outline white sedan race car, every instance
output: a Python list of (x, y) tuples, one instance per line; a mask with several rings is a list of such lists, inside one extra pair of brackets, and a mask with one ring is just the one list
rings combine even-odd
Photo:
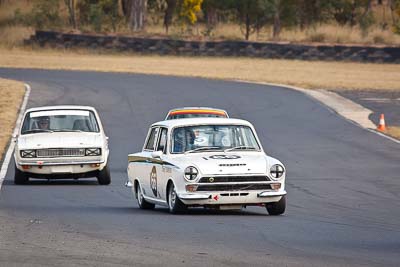
[(109, 152), (108, 143), (108, 137), (106, 137), (98, 114), (94, 108), (82, 106), (51, 106), (28, 109), (25, 113), (23, 122), (16, 141), (16, 145), (14, 153), (15, 165), (15, 173), (14, 180), (15, 184), (24, 184), (28, 182), (30, 178), (50, 179), (57, 178), (76, 178), (97, 177), (99, 184), (105, 185), (110, 184), (111, 181), (109, 169), (107, 164)]
[(196, 118), (162, 121), (151, 125), (142, 152), (128, 155), (128, 180), (126, 185), (131, 188), (137, 199), (139, 207), (143, 209), (151, 209), (158, 205), (167, 206), (171, 213), (179, 213), (184, 211), (189, 207), (203, 206), (209, 208), (222, 209), (240, 209), (250, 205), (265, 206), (270, 215), (278, 215), (284, 213), (286, 205), (285, 176), (285, 167), (281, 162), (265, 154), (253, 126), (248, 122), (243, 120), (224, 118)]

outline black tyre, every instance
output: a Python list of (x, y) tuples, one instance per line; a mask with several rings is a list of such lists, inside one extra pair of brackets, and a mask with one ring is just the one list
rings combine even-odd
[(266, 208), (270, 216), (271, 215), (280, 215), (284, 213), (285, 212), (286, 204), (286, 196), (283, 196), (280, 201), (272, 203), (268, 203), (266, 204)]
[(111, 180), (109, 168), (107, 164), (101, 171), (99, 171), (97, 176), (98, 182), (101, 185), (109, 185), (111, 182)]
[(137, 198), (138, 205), (140, 208), (141, 209), (153, 209), (155, 208), (155, 204), (147, 202), (144, 197), (142, 193), (139, 182), (136, 187), (136, 200)]
[(15, 172), (14, 179), (14, 183), (19, 185), (21, 184), (25, 184), (29, 182), (29, 176), (25, 173), (21, 171), (15, 166)]
[(183, 213), (183, 212), (187, 210), (187, 208), (185, 204), (180, 200), (176, 193), (174, 184), (172, 182), (168, 188), (168, 205), (170, 213), (175, 214)]

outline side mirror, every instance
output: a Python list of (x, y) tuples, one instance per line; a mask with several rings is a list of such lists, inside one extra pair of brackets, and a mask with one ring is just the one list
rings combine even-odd
[(161, 158), (161, 157), (163, 153), (162, 151), (153, 151), (151, 155), (153, 158)]

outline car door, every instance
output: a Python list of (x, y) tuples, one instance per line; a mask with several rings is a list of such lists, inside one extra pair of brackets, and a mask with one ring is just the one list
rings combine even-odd
[(155, 181), (153, 180), (153, 187), (155, 187), (157, 192), (158, 198), (162, 200), (166, 200), (166, 185), (169, 177), (172, 171), (171, 167), (168, 163), (167, 158), (167, 143), (168, 129), (161, 126), (159, 133), (158, 141), (157, 142), (155, 151), (161, 151), (162, 153), (161, 158), (153, 158), (153, 165), (152, 170), (153, 178), (155, 175)]
[(145, 145), (142, 152), (142, 159), (140, 163), (140, 170), (138, 174), (140, 176), (140, 180), (144, 195), (151, 198), (158, 198), (158, 194), (157, 189), (154, 185), (156, 185), (157, 174), (154, 168), (153, 170), (154, 164), (153, 159), (151, 155), (155, 148), (158, 138), (160, 127), (152, 127), (149, 132)]

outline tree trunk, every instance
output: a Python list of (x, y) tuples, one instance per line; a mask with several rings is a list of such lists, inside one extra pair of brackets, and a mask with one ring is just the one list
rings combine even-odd
[(249, 40), (250, 32), (250, 17), (248, 13), (246, 14), (245, 29), (245, 39), (248, 40)]
[(127, 20), (127, 21), (129, 20), (131, 4), (132, 0), (121, 0), (121, 4), (122, 12), (124, 16)]
[(395, 1), (391, 0), (388, 1), (388, 5), (389, 7), (391, 12), (392, 24), (395, 25), (396, 25), (397, 21), (396, 22), (395, 7)]
[(74, 29), (78, 28), (77, 27), (75, 11), (75, 0), (65, 0), (65, 3), (67, 6), (69, 14), (69, 20), (70, 24), (73, 28)]
[(130, 29), (133, 31), (140, 31), (144, 29), (145, 23), (146, 4), (146, 0), (131, 0), (129, 23)]
[(279, 1), (275, 1), (275, 12), (274, 17), (273, 34), (273, 39), (278, 39), (280, 34), (281, 28), (280, 11), (280, 1), (278, 0)]
[(176, 7), (177, 1), (178, 0), (166, 0), (167, 6), (166, 11), (165, 9), (164, 20), (164, 25), (166, 32), (166, 34), (168, 34), (169, 28), (170, 24), (171, 25), (174, 12)]
[(214, 6), (209, 6), (206, 13), (207, 15), (207, 26), (211, 28), (216, 26), (217, 22), (217, 11)]

